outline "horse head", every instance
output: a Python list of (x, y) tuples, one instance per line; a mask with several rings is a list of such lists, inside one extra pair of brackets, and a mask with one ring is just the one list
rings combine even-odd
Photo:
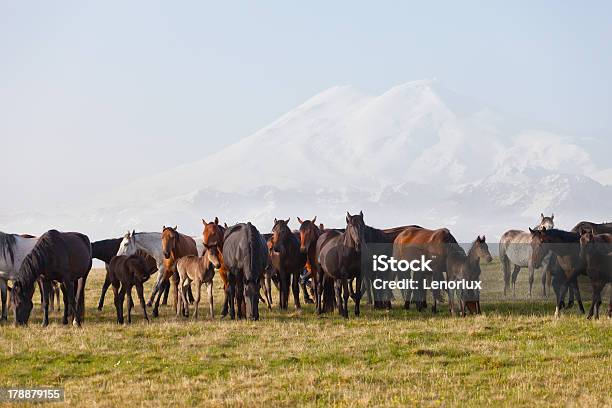
[(14, 307), (15, 325), (24, 325), (28, 322), (31, 311), (33, 307), (32, 298), (34, 290), (34, 285), (31, 289), (25, 288), (20, 281), (16, 281), (13, 286), (12, 292), (11, 293), (12, 303)]
[(346, 233), (353, 245), (356, 251), (361, 251), (362, 244), (365, 245), (365, 226), (364, 219), (362, 210), (358, 215), (352, 215), (347, 211), (346, 219), (347, 225), (346, 229)]
[(474, 242), (470, 251), (470, 252), (474, 251), (474, 255), (480, 259), (484, 259), (488, 263), (492, 262), (492, 257), (489, 250), (486, 240), (485, 235), (483, 235), (482, 238), (479, 235)]
[(208, 259), (216, 269), (220, 268), (222, 263), (222, 256), (224, 229), (219, 223), (218, 217), (215, 217), (214, 221), (209, 223), (202, 219), (204, 228), (203, 231), (203, 243)]
[(548, 230), (553, 229), (554, 227), (554, 212), (550, 217), (543, 215), (545, 214), (541, 213), (541, 219), (540, 223), (535, 228), (540, 230), (544, 228)]
[(298, 222), (301, 224), (299, 229), (300, 237), (300, 251), (303, 253), (307, 253), (310, 247), (315, 244), (321, 231), (319, 229), (316, 225), (316, 216), (311, 220), (307, 220), (303, 221), (298, 217)]
[(119, 246), (118, 250), (117, 255), (121, 255), (130, 256), (136, 254), (137, 250), (136, 240), (135, 236), (135, 232), (133, 229), (132, 232), (128, 231), (124, 236)]
[(275, 218), (273, 227), (272, 232), (272, 247), (274, 251), (278, 252), (281, 250), (282, 244), (287, 238), (292, 233), (288, 226), (290, 219), (284, 220), (278, 220)]
[(176, 225), (174, 228), (170, 227), (163, 226), (161, 238), (162, 242), (162, 252), (165, 259), (170, 259), (172, 252), (175, 248), (178, 243), (179, 239), (179, 235)]
[(543, 260), (550, 250), (551, 239), (547, 232), (547, 230), (544, 226), (541, 230), (528, 228), (532, 237), (531, 241), (532, 255), (532, 263), (535, 268), (540, 268)]
[(591, 245), (595, 242), (594, 235), (592, 231), (592, 230), (583, 230), (582, 232), (581, 230), (580, 245), (580, 256), (581, 258), (586, 260), (586, 256), (589, 252), (591, 248)]

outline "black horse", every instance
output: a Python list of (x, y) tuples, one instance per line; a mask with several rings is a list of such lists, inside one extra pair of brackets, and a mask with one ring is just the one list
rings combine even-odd
[[(587, 273), (591, 281), (593, 296), (591, 306), (586, 319), (591, 319), (595, 311), (595, 319), (599, 319), (599, 310), (601, 303), (601, 293), (605, 286), (612, 283), (612, 234), (605, 233), (601, 234), (594, 234), (589, 230), (582, 234), (580, 240), (580, 255), (585, 261), (587, 265)], [(612, 319), (612, 294), (608, 306), (608, 317)]]
[[(336, 293), (336, 301), (339, 312), (343, 317), (348, 318), (348, 297), (352, 297), (355, 303), (355, 313), (357, 317), (360, 313), (361, 285), (362, 280), (361, 271), (361, 250), (365, 243), (365, 225), (362, 212), (358, 215), (351, 215), (347, 212), (346, 220), (347, 226), (344, 232), (329, 230), (320, 235), (317, 241), (316, 251), (318, 262), (318, 279), (319, 285), (324, 285), (323, 274), (333, 279)], [(354, 291), (350, 282), (354, 278), (356, 285)], [(323, 287), (318, 287), (318, 293), (323, 293)]]
[(229, 306), (230, 318), (235, 319), (235, 301), (238, 307), (238, 318), (248, 317), (253, 320), (259, 320), (258, 301), (259, 301), (260, 279), (268, 263), (268, 254), (266, 242), (257, 229), (250, 222), (235, 225), (227, 229), (224, 234), (223, 257), (224, 263), (229, 272), (228, 276)]
[(84, 295), (85, 283), (92, 264), (92, 254), (90, 241), (86, 235), (75, 232), (60, 232), (56, 230), (49, 230), (40, 237), (32, 250), (23, 261), (13, 287), (13, 302), (15, 313), (15, 321), (17, 325), (27, 324), (33, 305), (31, 300), (37, 279), (42, 278), (43, 290), (43, 306), (44, 314), (43, 325), (48, 325), (49, 296), (52, 289), (52, 282), (56, 281), (61, 283), (64, 296), (64, 313), (62, 323), (67, 325), (69, 316), (73, 316), (73, 324), (79, 327), (84, 317)]
[(577, 278), (579, 274), (586, 274), (586, 263), (580, 255), (580, 234), (572, 232), (555, 229), (550, 229), (534, 230), (530, 228), (532, 239), (532, 260), (534, 268), (539, 268), (545, 256), (551, 251), (555, 257), (552, 273), (553, 277), (552, 284), (556, 294), (557, 302), (555, 316), (559, 316), (560, 310), (563, 306), (563, 301), (569, 287), (573, 290), (581, 312), (584, 314), (585, 310), (582, 301)]
[(284, 220), (279, 220), (275, 219), (271, 237), (272, 249), (278, 256), (272, 257), (273, 266), (278, 270), (280, 282), (280, 309), (288, 309), (289, 287), (291, 283), (294, 300), (294, 304), (297, 310), (301, 308), (299, 296), (299, 286), (300, 274), (304, 269), (306, 261), (306, 255), (300, 251), (300, 241), (288, 226), (290, 219)]

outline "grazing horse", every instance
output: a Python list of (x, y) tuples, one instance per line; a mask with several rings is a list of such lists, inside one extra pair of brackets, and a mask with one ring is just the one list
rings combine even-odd
[[(117, 253), (122, 242), (123, 238), (118, 238), (114, 239), (108, 239), (96, 241), (92, 243), (92, 258), (99, 259), (105, 263), (106, 277), (102, 289), (97, 309), (100, 311), (103, 309), (105, 295), (108, 289), (111, 285), (111, 281), (109, 279), (109, 265), (111, 260)], [(137, 254), (145, 258), (149, 273), (151, 275), (157, 271), (157, 264), (154, 258), (150, 256), (145, 252), (141, 251), (137, 251)], [(166, 291), (163, 296), (167, 297), (168, 291)]]
[(213, 278), (215, 273), (215, 269), (221, 269), (221, 259), (219, 256), (220, 252), (213, 247), (209, 247), (201, 257), (190, 255), (181, 258), (177, 261), (176, 266), (180, 278), (179, 285), (179, 306), (177, 309), (177, 317), (182, 310), (185, 317), (189, 317), (189, 303), (187, 297), (187, 288), (191, 282), (195, 283), (196, 290), (195, 299), (195, 307), (194, 318), (198, 319), (199, 305), (201, 294), (201, 287), (204, 282), (207, 288), (210, 318), (214, 318), (213, 291)]
[[(483, 237), (478, 236), (469, 249), (467, 255), (461, 246), (453, 243), (449, 245), (447, 257), (446, 278), (448, 282), (452, 281), (459, 282), (464, 281), (469, 285), (479, 280), (481, 271), (480, 266), (480, 259), (484, 259), (488, 263), (492, 262), (492, 257), (489, 251), (484, 234)], [(459, 299), (461, 316), (466, 316), (465, 307), (467, 306), (471, 313), (480, 314), (481, 312), (479, 297), (479, 290), (474, 288), (468, 288), (459, 290)], [(448, 289), (449, 304), (451, 316), (455, 314), (453, 297), (455, 290)]]
[(79, 327), (83, 320), (84, 314), (84, 294), (85, 284), (92, 262), (90, 241), (86, 235), (75, 232), (60, 232), (56, 230), (49, 230), (39, 238), (31, 252), (26, 256), (15, 278), (13, 289), (12, 298), (15, 309), (15, 321), (19, 326), (27, 323), (32, 307), (32, 297), (35, 281), (42, 276), (44, 317), (43, 325), (48, 325), (48, 297), (51, 291), (52, 281), (61, 282), (64, 293), (64, 314), (62, 323), (67, 325), (69, 315), (73, 315), (73, 324)]
[(231, 320), (235, 318), (235, 300), (238, 307), (238, 318), (247, 317), (253, 320), (259, 320), (258, 300), (259, 302), (260, 280), (268, 263), (268, 253), (265, 240), (254, 226), (249, 222), (235, 225), (227, 229), (224, 234), (223, 257), (225, 264), (228, 269), (229, 293), (229, 311)]
[[(593, 292), (593, 296), (591, 306), (586, 319), (591, 319), (595, 309), (595, 319), (599, 319), (599, 308), (601, 304), (601, 293), (606, 285), (612, 283), (612, 233), (595, 234), (590, 230), (582, 234), (580, 238), (580, 255), (585, 261), (587, 266), (586, 271), (591, 281)], [(612, 318), (612, 292), (608, 306), (608, 318)]]
[[(504, 296), (506, 296), (510, 285), (511, 280), (512, 284), (513, 297), (516, 296), (515, 290), (517, 277), (521, 269), (527, 267), (529, 274), (529, 296), (532, 297), (532, 289), (534, 278), (534, 267), (532, 263), (531, 244), (531, 234), (525, 231), (512, 229), (505, 232), (500, 239), (499, 250), (499, 255), (504, 281)], [(542, 261), (542, 290), (543, 296), (546, 296), (546, 283), (549, 270), (550, 254)], [(533, 228), (540, 231), (543, 227), (549, 230), (554, 228), (554, 213), (549, 218), (541, 214), (541, 222)]]
[(112, 258), (109, 266), (107, 278), (112, 284), (114, 295), (114, 299), (117, 315), (117, 323), (124, 324), (123, 307), (126, 292), (128, 297), (128, 323), (131, 323), (131, 311), (133, 304), (131, 292), (133, 286), (135, 286), (145, 320), (149, 321), (147, 314), (144, 293), (143, 285), (150, 277), (150, 269), (144, 258), (138, 255), (133, 255), (129, 256), (116, 256)]
[[(365, 225), (362, 211), (359, 215), (351, 215), (347, 212), (346, 220), (347, 226), (344, 232), (329, 230), (320, 235), (317, 241), (316, 251), (319, 269), (319, 286), (318, 292), (323, 294), (323, 274), (333, 279), (336, 295), (336, 301), (340, 315), (348, 319), (348, 297), (352, 297), (355, 303), (355, 313), (357, 317), (360, 313), (361, 285), (362, 280), (361, 271), (361, 255), (362, 247), (366, 246), (365, 241)], [(356, 279), (356, 286), (354, 291), (349, 283), (351, 279)]]
[(20, 268), (23, 261), (36, 244), (37, 238), (30, 236), (26, 237), (16, 234), (8, 234), (0, 231), (0, 292), (2, 305), (1, 320), (7, 320), (8, 301), (8, 280), (14, 280)]
[[(434, 230), (427, 229), (419, 227), (407, 227), (395, 239), (393, 245), (393, 257), (398, 260), (412, 260), (424, 256), (428, 259), (431, 259), (430, 265), (431, 271), (414, 271), (413, 280), (419, 284), (417, 289), (412, 290), (408, 289), (402, 290), (402, 294), (404, 301), (404, 306), (407, 310), (411, 301), (415, 303), (418, 311), (422, 311), (426, 306), (426, 292), (423, 283), (427, 280), (444, 281), (444, 272), (447, 266), (447, 261), (448, 251), (451, 245), (457, 244), (456, 240), (449, 230), (445, 228)], [(433, 289), (433, 297), (432, 312), (437, 312), (437, 302), (442, 300), (440, 289)]]
[(300, 310), (299, 285), (300, 275), (304, 268), (306, 261), (306, 255), (300, 251), (300, 241), (293, 233), (288, 226), (290, 219), (284, 220), (279, 220), (275, 219), (271, 238), (272, 250), (279, 255), (271, 258), (273, 265), (278, 271), (280, 280), (279, 303), (280, 309), (288, 309), (289, 288), (291, 282), (295, 308)]
[(548, 230), (544, 228), (540, 230), (529, 229), (532, 236), (531, 244), (532, 250), (532, 265), (537, 268), (541, 266), (543, 260), (550, 251), (555, 255), (557, 265), (562, 273), (553, 276), (553, 284), (557, 297), (557, 303), (554, 317), (558, 317), (561, 309), (563, 300), (569, 288), (572, 288), (576, 297), (581, 312), (585, 313), (578, 285), (577, 276), (580, 274), (586, 274), (586, 263), (580, 256), (580, 235), (577, 233), (554, 229)]
[[(164, 226), (161, 235), (163, 260), (165, 267), (165, 274), (159, 274), (155, 289), (158, 293), (153, 311), (154, 316), (158, 316), (158, 309), (161, 296), (161, 289), (170, 282), (170, 279), (176, 271), (176, 263), (181, 257), (189, 255), (198, 256), (198, 252), (195, 240), (192, 237), (179, 233), (176, 226), (174, 228)], [(172, 279), (174, 294), (174, 305), (175, 311), (177, 311), (178, 297), (178, 275)]]
[(585, 221), (581, 221), (573, 228), (572, 228), (571, 232), (575, 232), (580, 234), (585, 231), (590, 231), (594, 234), (612, 233), (612, 223), (596, 223)]

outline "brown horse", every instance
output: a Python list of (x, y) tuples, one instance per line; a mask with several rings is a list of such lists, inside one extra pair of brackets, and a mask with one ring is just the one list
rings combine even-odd
[(300, 251), (300, 241), (288, 226), (290, 219), (284, 220), (279, 220), (275, 219), (271, 237), (272, 250), (279, 255), (271, 258), (274, 267), (278, 270), (280, 281), (280, 309), (286, 310), (288, 307), (289, 289), (290, 283), (293, 294), (295, 308), (300, 310), (301, 306), (299, 296), (299, 283), (300, 275), (304, 268), (306, 261), (306, 255)]
[[(612, 283), (612, 234), (607, 233), (601, 234), (595, 234), (590, 230), (583, 233), (580, 238), (580, 255), (585, 261), (587, 265), (587, 273), (591, 281), (593, 292), (593, 296), (591, 306), (586, 319), (591, 319), (595, 309), (595, 319), (599, 319), (599, 308), (601, 304), (601, 292), (607, 284)], [(612, 293), (608, 307), (608, 317), (612, 318)]]
[(223, 252), (224, 234), (228, 224), (221, 226), (217, 217), (216, 216), (213, 222), (207, 222), (202, 218), (203, 228), (203, 244), (206, 252), (210, 250), (219, 261), (220, 266), (217, 272), (219, 275), (223, 284), (224, 294), (224, 298), (222, 310), (222, 316), (226, 316), (228, 312), (228, 306), (229, 286), (228, 275), (229, 271), (225, 265), (223, 258)]
[(181, 257), (189, 255), (198, 256), (197, 248), (195, 241), (192, 237), (179, 233), (176, 226), (174, 228), (163, 226), (161, 238), (162, 244), (162, 253), (164, 258), (163, 262), (165, 269), (165, 274), (158, 274), (158, 280), (156, 285), (157, 295), (153, 312), (153, 316), (158, 316), (158, 312), (159, 304), (162, 293), (161, 289), (163, 285), (171, 281), (173, 285), (174, 301), (174, 310), (177, 311), (178, 297), (178, 277), (173, 276), (176, 271), (176, 263)]
[(131, 310), (133, 306), (133, 302), (131, 292), (133, 287), (135, 286), (145, 320), (149, 321), (146, 310), (146, 305), (144, 297), (144, 291), (143, 284), (150, 278), (150, 268), (146, 263), (144, 258), (138, 255), (134, 255), (128, 256), (120, 255), (112, 258), (109, 267), (107, 276), (112, 285), (114, 294), (114, 299), (117, 315), (117, 323), (124, 324), (123, 306), (126, 293), (128, 298), (128, 323), (131, 323)]
[(220, 252), (212, 246), (205, 250), (204, 254), (200, 257), (191, 255), (180, 258), (176, 265), (180, 277), (179, 288), (180, 297), (179, 298), (180, 306), (177, 311), (177, 316), (182, 308), (183, 314), (187, 318), (189, 315), (189, 303), (187, 297), (187, 286), (193, 281), (196, 286), (194, 319), (198, 319), (199, 306), (201, 295), (201, 287), (204, 282), (207, 288), (210, 318), (214, 318), (213, 291), (213, 280), (215, 273), (215, 269), (221, 269), (221, 259), (219, 256)]
[(595, 223), (587, 221), (581, 221), (570, 231), (581, 234), (586, 231), (590, 231), (594, 234), (612, 233), (612, 223)]
[[(488, 263), (492, 262), (492, 257), (489, 251), (484, 234), (483, 237), (478, 236), (471, 246), (467, 254), (459, 244), (452, 243), (448, 245), (448, 249), (446, 271), (446, 277), (447, 281), (464, 282), (470, 285), (479, 280), (481, 271), (480, 266), (480, 259), (484, 259)], [(471, 313), (480, 314), (481, 312), (479, 297), (480, 290), (473, 288), (459, 289), (460, 312), (462, 317), (466, 315), (465, 308), (467, 306)], [(451, 316), (455, 314), (453, 297), (455, 290), (448, 289), (449, 304)]]
[[(320, 290), (319, 274), (317, 273), (318, 267), (318, 263), (316, 255), (316, 244), (319, 237), (324, 231), (324, 227), (322, 223), (317, 228), (316, 221), (316, 216), (311, 220), (302, 220), (298, 217), (298, 221), (300, 224), (299, 234), (300, 238), (300, 252), (306, 255), (306, 260), (305, 267), (312, 280), (312, 287), (315, 299), (315, 309), (318, 314), (322, 313), (323, 299), (322, 301), (323, 294)], [(328, 298), (328, 302), (333, 308), (333, 291), (329, 290)]]
[[(343, 317), (348, 318), (348, 297), (352, 297), (355, 303), (355, 313), (357, 317), (360, 313), (361, 285), (362, 280), (361, 271), (361, 251), (365, 245), (365, 225), (362, 211), (359, 215), (351, 215), (347, 212), (346, 220), (347, 226), (344, 232), (329, 230), (319, 236), (316, 247), (316, 255), (318, 262), (318, 269), (319, 293), (323, 293), (323, 274), (333, 279), (335, 288), (338, 311)], [(356, 286), (354, 291), (350, 283), (352, 279), (356, 279)]]
[[(423, 310), (426, 306), (426, 292), (423, 286), (424, 280), (433, 280), (440, 281), (444, 280), (444, 272), (447, 266), (447, 261), (448, 251), (451, 244), (457, 244), (456, 240), (447, 228), (432, 230), (419, 227), (406, 227), (395, 239), (393, 245), (393, 257), (398, 260), (411, 260), (424, 256), (428, 259), (431, 259), (430, 267), (432, 271), (415, 271), (413, 279), (419, 283), (419, 287), (413, 291), (407, 290), (401, 291), (404, 298), (404, 308), (408, 309), (411, 301), (415, 303), (418, 311)], [(439, 289), (433, 289), (433, 295), (434, 301), (432, 307), (433, 313), (437, 312), (437, 302), (443, 300)]]

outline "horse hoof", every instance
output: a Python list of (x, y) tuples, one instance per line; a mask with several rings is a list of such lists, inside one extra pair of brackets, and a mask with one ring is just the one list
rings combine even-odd
[(76, 327), (80, 327), (81, 325), (75, 318), (73, 321), (73, 326)]

